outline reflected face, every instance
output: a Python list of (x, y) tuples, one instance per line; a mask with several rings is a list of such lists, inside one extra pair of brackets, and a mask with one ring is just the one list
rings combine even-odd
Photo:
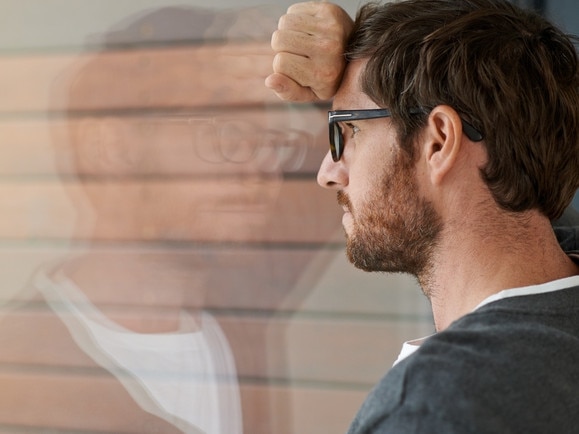
[[(338, 202), (344, 209), (343, 225), (347, 236), (347, 254), (351, 262), (357, 267), (367, 271), (406, 272), (420, 277), (427, 271), (434, 246), (441, 228), (440, 219), (431, 203), (424, 199), (419, 190), (414, 162), (398, 145), (398, 139), (389, 118), (350, 121), (341, 125), (345, 142), (344, 154), (338, 162), (333, 161), (330, 154), (326, 155), (318, 175), (318, 181), (323, 187), (338, 189)], [(360, 91), (359, 76), (366, 63), (355, 61), (348, 66), (343, 82), (334, 100), (334, 110), (373, 109), (379, 107)]]
[(260, 70), (271, 65), (269, 46), (262, 44), (223, 43), (219, 44), (145, 48), (117, 52), (113, 50), (94, 56), (71, 77), (67, 102), (72, 167), (61, 169), (80, 179), (92, 206), (92, 215), (79, 213), (78, 222), (93, 227), (88, 237), (96, 238), (194, 241), (251, 241), (267, 239), (267, 232), (281, 188), (282, 173), (300, 171), (314, 141), (313, 131), (322, 125), (325, 113), (318, 108), (289, 107), (278, 102), (270, 109), (266, 98), (275, 98), (263, 85)]
[(297, 171), (302, 165), (312, 137), (304, 131), (286, 126), (292, 124), (291, 113), (269, 113), (264, 109), (255, 109), (242, 112), (211, 116), (195, 114), (165, 114), (83, 119), (74, 138), (78, 172), (89, 177), (83, 182), (101, 222), (99, 230), (118, 234), (134, 232), (140, 238), (166, 238), (206, 240), (242, 240), (254, 237), (264, 230), (280, 191), (282, 171)]

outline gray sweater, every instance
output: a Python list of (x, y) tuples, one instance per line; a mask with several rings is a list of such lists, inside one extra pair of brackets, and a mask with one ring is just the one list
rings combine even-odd
[[(393, 367), (373, 390), (359, 411), (349, 430), (349, 434), (374, 433), (428, 433), (445, 434), (486, 433), (490, 434), (579, 433), (579, 286), (543, 294), (512, 297), (490, 303), (454, 322), (450, 327), (426, 340), (416, 352)], [(578, 249), (579, 228), (556, 228), (557, 235), (564, 250), (570, 251)]]

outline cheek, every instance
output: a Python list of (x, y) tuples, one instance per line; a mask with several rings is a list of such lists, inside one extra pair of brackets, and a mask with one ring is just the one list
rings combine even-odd
[(353, 209), (354, 215), (358, 215), (364, 209), (365, 209), (379, 198), (383, 182), (380, 175), (385, 168), (377, 166), (373, 167), (361, 165), (351, 169), (349, 182), (348, 193)]
[(384, 177), (391, 173), (393, 163), (396, 159), (395, 153), (387, 143), (383, 145), (370, 145), (358, 146), (356, 154), (350, 165), (349, 175), (351, 190), (358, 190), (361, 192), (369, 192), (378, 189), (383, 182)]

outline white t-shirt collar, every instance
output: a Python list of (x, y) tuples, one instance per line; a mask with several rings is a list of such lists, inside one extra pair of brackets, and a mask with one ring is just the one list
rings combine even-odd
[[(534, 295), (552, 292), (565, 289), (579, 285), (579, 275), (565, 278), (549, 282), (542, 284), (509, 289), (501, 291), (486, 298), (473, 309), (473, 312), (485, 305), (495, 301), (512, 297), (530, 295)], [(415, 352), (420, 346), (430, 336), (409, 341), (404, 343), (398, 357), (394, 363), (395, 365)]]

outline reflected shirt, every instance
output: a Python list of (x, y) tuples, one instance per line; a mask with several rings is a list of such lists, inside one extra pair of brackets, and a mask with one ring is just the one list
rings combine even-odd
[(82, 292), (71, 280), (60, 271), (53, 276), (40, 272), (35, 282), (51, 307), (64, 323), (80, 348), (119, 379), (134, 399), (143, 409), (168, 421), (187, 433), (226, 434), (241, 434), (242, 428), (240, 398), (234, 361), (228, 342), (216, 320), (207, 311), (201, 314), (201, 325), (198, 330), (191, 332), (195, 321), (187, 312), (181, 311), (180, 330), (172, 333), (136, 333), (117, 324), (105, 316)]

